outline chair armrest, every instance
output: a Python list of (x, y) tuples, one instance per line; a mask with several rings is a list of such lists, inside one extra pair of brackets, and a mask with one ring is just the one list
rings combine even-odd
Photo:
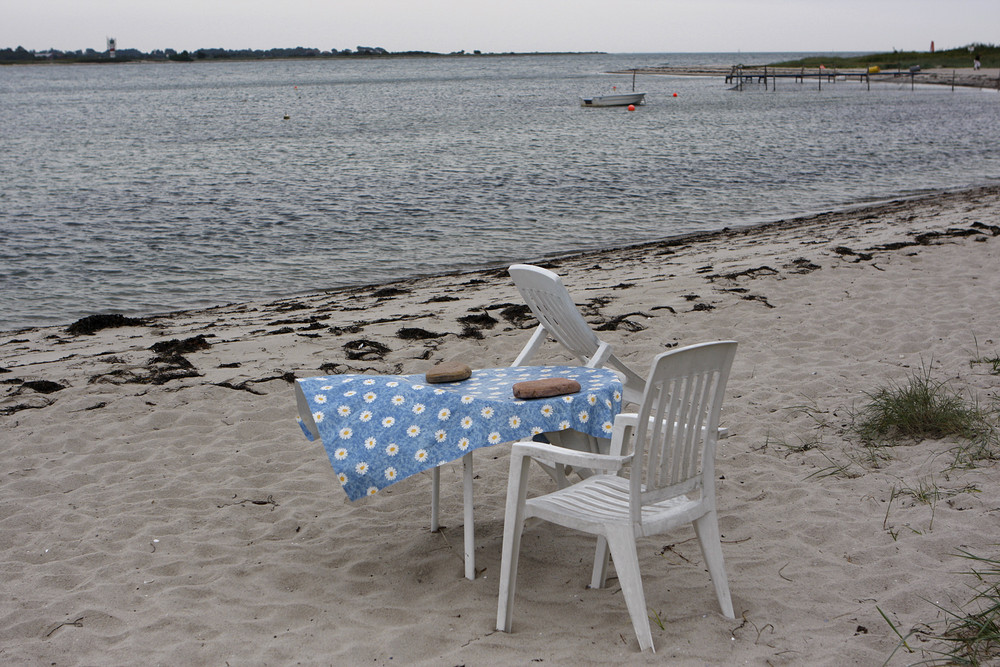
[(521, 441), (513, 444), (511, 456), (527, 456), (551, 465), (567, 465), (609, 471), (617, 471), (631, 463), (632, 455), (616, 456), (583, 452), (546, 443), (541, 443), (533, 441)]

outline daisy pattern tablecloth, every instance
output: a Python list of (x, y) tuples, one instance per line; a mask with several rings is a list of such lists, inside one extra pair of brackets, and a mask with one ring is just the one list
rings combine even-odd
[[(427, 385), (424, 375), (343, 375), (297, 379), (300, 427), (310, 441), (317, 432), (343, 488), (351, 500), (363, 497), (409, 476), (460, 458), (475, 449), (531, 437), (542, 433), (572, 429), (598, 437), (610, 437), (614, 418), (621, 410), (622, 384), (613, 370), (566, 366), (526, 366), (476, 370), (467, 381)], [(577, 379), (582, 391), (558, 397), (524, 400), (513, 397), (512, 385), (518, 382), (555, 377)]]

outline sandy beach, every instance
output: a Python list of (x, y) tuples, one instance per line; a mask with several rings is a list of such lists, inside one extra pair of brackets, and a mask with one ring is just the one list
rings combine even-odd
[[(348, 502), (320, 443), (305, 440), (295, 420), (294, 378), (337, 373), (420, 373), (444, 359), (479, 367), (509, 365), (534, 327), (503, 267), (364, 288), (155, 316), (124, 326), (72, 333), (65, 326), (0, 332), (0, 449), (5, 463), (0, 485), (0, 561), (5, 593), (0, 615), (0, 661), (13, 665), (400, 665), (657, 664), (846, 665), (913, 664), (941, 647), (917, 635), (904, 650), (883, 614), (903, 632), (942, 621), (972, 598), (976, 582), (960, 550), (988, 558), (1000, 555), (1000, 473), (993, 462), (954, 466), (956, 440), (931, 440), (888, 447), (876, 462), (848, 431), (852, 412), (877, 388), (925, 371), (987, 407), (996, 405), (1000, 378), (989, 363), (973, 363), (1000, 352), (1000, 186), (876, 203), (805, 218), (545, 261), (562, 278), (589, 321), (631, 367), (645, 373), (653, 356), (671, 347), (718, 339), (740, 341), (722, 420), (732, 435), (720, 444), (718, 505), (736, 621), (721, 615), (693, 533), (689, 528), (639, 544), (644, 583), (657, 653), (640, 654), (616, 580), (600, 591), (587, 589), (593, 550), (589, 538), (546, 525), (530, 523), (525, 532), (512, 634), (494, 630), (509, 446), (490, 447), (476, 453), (476, 580), (463, 579), (461, 465), (442, 468), (442, 532), (430, 533), (430, 474), (420, 473), (357, 502)], [(553, 344), (542, 355), (547, 363), (573, 363)], [(530, 479), (538, 492), (553, 484), (540, 472)]]

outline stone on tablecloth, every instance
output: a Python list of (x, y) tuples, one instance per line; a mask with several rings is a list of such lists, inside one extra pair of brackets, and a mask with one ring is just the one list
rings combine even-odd
[(578, 381), (567, 378), (548, 378), (521, 382), (513, 384), (513, 393), (516, 398), (525, 399), (552, 397), (580, 392), (581, 386)]
[(449, 361), (438, 363), (424, 375), (427, 383), (442, 383), (460, 381), (470, 378), (473, 370), (467, 365), (459, 362)]

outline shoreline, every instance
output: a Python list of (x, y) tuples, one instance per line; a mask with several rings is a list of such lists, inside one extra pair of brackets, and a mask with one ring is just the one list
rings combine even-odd
[[(1000, 502), (1000, 469), (992, 460), (955, 468), (953, 439), (930, 440), (886, 448), (874, 466), (846, 430), (852, 413), (877, 386), (925, 371), (986, 404), (1000, 396), (1000, 377), (979, 361), (1000, 351), (1000, 185), (883, 202), (758, 226), (545, 260), (559, 274), (589, 323), (625, 363), (644, 374), (655, 355), (673, 346), (730, 338), (740, 342), (722, 415), (731, 437), (720, 442), (718, 500), (724, 553), (737, 620), (721, 616), (692, 531), (681, 529), (639, 544), (647, 606), (664, 624), (652, 627), (657, 654), (639, 654), (620, 590), (588, 590), (592, 540), (535, 524), (526, 528), (512, 635), (494, 631), (509, 449), (501, 445), (476, 452), (476, 580), (463, 578), (461, 465), (441, 467), (441, 533), (430, 533), (430, 476), (421, 472), (356, 503), (347, 500), (319, 443), (306, 441), (295, 421), (294, 378), (350, 372), (420, 373), (442, 360), (457, 360), (479, 367), (508, 365), (529, 338), (533, 324), (503, 267), (155, 316), (140, 324), (71, 335), (61, 326), (0, 333), (0, 450), (7, 464), (0, 491), (0, 557), (10, 598), (0, 618), (0, 655), (19, 664), (171, 663), (510, 664), (580, 662), (582, 644), (593, 664), (795, 664), (908, 664), (938, 647), (923, 635), (905, 655), (887, 618), (902, 631), (941, 623), (941, 611), (967, 604), (975, 584), (957, 550), (993, 557)], [(550, 343), (538, 363), (574, 363)], [(532, 471), (531, 489), (548, 489), (548, 476)], [(933, 504), (916, 499), (920, 487), (936, 490)]]
[[(706, 231), (681, 233), (654, 240), (547, 254), (527, 259), (526, 263), (549, 263), (559, 260), (648, 248), (656, 248), (697, 241), (705, 241), (729, 235), (744, 235), (767, 229), (793, 229), (800, 226), (826, 222), (841, 216), (860, 214), (865, 211), (876, 214), (910, 204), (917, 204), (925, 200), (940, 198), (971, 197), (1000, 193), (1000, 183), (943, 190), (938, 190), (909, 195), (900, 195), (883, 199), (847, 205), (823, 211)], [(115, 311), (139, 319), (158, 319), (226, 307), (322, 295), (330, 295), (389, 287), (397, 283), (436, 278), (455, 277), (505, 269), (509, 262), (499, 262), (465, 269), (414, 274), (387, 281), (337, 287), (317, 292), (313, 291), (279, 296), (265, 300), (240, 301), (154, 313)], [(57, 324), (31, 325), (0, 330), (0, 336), (51, 328), (65, 328), (72, 323), (67, 321)], [(104, 310), (90, 315), (112, 314)]]

